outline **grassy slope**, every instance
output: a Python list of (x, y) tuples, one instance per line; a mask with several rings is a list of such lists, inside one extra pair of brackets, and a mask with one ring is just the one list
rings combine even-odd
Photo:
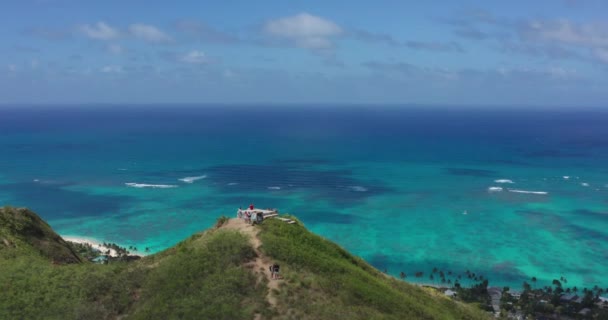
[[(170, 249), (134, 262), (98, 265), (85, 262), (61, 265), (51, 262), (63, 256), (68, 247), (57, 241), (51, 229), (33, 213), (26, 210), (0, 209), (0, 319), (112, 319), (123, 315), (137, 319), (252, 319), (256, 313), (266, 318), (341, 319), (480, 319), (484, 316), (476, 311), (397, 280), (388, 278), (361, 260), (352, 256), (336, 245), (309, 232), (303, 226), (289, 225), (272, 220), (263, 223), (261, 236), (264, 252), (281, 263), (284, 279), (278, 298), (278, 310), (271, 311), (266, 300), (266, 285), (243, 264), (255, 257), (255, 252), (244, 235), (231, 230), (213, 229), (194, 235)], [(28, 233), (39, 234), (39, 229), (51, 238), (39, 238), (31, 243), (21, 235), (23, 221), (30, 221)], [(50, 241), (53, 245), (35, 246)]]
[(337, 245), (309, 232), (302, 226), (285, 224), (276, 220), (265, 221), (260, 236), (263, 243), (262, 250), (268, 255), (278, 260), (282, 266), (282, 273), (285, 278), (285, 287), (280, 290), (279, 306), (283, 314), (303, 319), (487, 319), (486, 315), (478, 310), (451, 300), (443, 296), (389, 277), (375, 269), (361, 259), (353, 256)]
[[(235, 232), (214, 230), (193, 236), (174, 247), (161, 253), (130, 263), (113, 263), (105, 266), (88, 263), (61, 265), (53, 264), (51, 259), (37, 248), (18, 238), (7, 220), (14, 220), (15, 214), (13, 209), (8, 210), (0, 209), (0, 241), (11, 239), (11, 246), (0, 245), (0, 319), (112, 319), (125, 314), (134, 319), (252, 319), (255, 312), (267, 308), (264, 298), (266, 288), (256, 282), (256, 277), (241, 265), (255, 254), (244, 236)], [(31, 212), (18, 210), (26, 217), (18, 217), (17, 221), (25, 220), (36, 221), (37, 216)], [(46, 223), (32, 223), (33, 228), (46, 229)]]
[(81, 257), (76, 254), (59, 235), (55, 233), (49, 225), (34, 213), (24, 208), (12, 208), (6, 207), (0, 209), (0, 250), (5, 249), (12, 248), (17, 250), (10, 250), (14, 253), (24, 254), (30, 251), (34, 251), (58, 264), (79, 263), (84, 261)]

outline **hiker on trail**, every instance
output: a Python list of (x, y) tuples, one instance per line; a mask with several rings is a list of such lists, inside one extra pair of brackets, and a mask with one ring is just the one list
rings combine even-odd
[(243, 217), (243, 210), (239, 207), (238, 211), (237, 212), (237, 217), (242, 219)]
[(252, 204), (250, 204), (249, 208), (250, 210), (254, 210), (254, 205)]
[(271, 274), (271, 279), (274, 279), (274, 272), (273, 265), (270, 265), (269, 268), (269, 270)]
[(272, 276), (273, 274), (273, 279), (279, 279), (280, 276), (279, 275), (280, 266), (279, 265), (275, 263), (272, 267), (273, 269)]
[(258, 213), (255, 211), (253, 211), (251, 217), (251, 224), (254, 225), (257, 221), (257, 217)]

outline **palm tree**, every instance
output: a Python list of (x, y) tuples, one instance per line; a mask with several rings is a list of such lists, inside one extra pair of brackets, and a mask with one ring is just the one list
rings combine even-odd
[(401, 279), (405, 279), (406, 278), (406, 274), (402, 271), (400, 273), (400, 277)]
[(531, 279), (531, 280), (534, 285), (534, 289), (537, 281), (537, 279), (534, 275)]

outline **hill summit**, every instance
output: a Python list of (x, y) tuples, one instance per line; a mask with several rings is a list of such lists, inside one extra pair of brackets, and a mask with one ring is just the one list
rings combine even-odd
[[(32, 210), (6, 208), (0, 209), (0, 310), (0, 318), (55, 319), (305, 319), (485, 319), (486, 315), (477, 309), (452, 300), (442, 295), (387, 276), (334, 243), (310, 232), (294, 216), (287, 217), (298, 223), (288, 224), (278, 219), (268, 219), (257, 225), (250, 225), (239, 219), (220, 218), (214, 228), (193, 235), (175, 246), (137, 261), (94, 264), (81, 257)], [(272, 276), (269, 265), (280, 265), (280, 272)]]

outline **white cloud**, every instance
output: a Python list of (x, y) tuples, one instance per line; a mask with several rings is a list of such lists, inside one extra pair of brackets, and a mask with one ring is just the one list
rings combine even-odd
[(124, 51), (123, 47), (117, 44), (109, 44), (106, 48), (107, 51), (113, 54), (122, 54)]
[(299, 47), (310, 49), (325, 49), (333, 47), (332, 39), (344, 33), (342, 28), (332, 21), (306, 13), (301, 13), (296, 15), (277, 19), (269, 21), (264, 25), (264, 32), (271, 36), (289, 41)]
[(101, 68), (100, 71), (104, 73), (121, 73), (123, 72), (123, 68), (121, 66), (113, 65), (109, 65)]
[(527, 31), (532, 35), (544, 40), (553, 41), (565, 44), (580, 45), (590, 47), (608, 47), (608, 24), (590, 23), (574, 23), (567, 20), (547, 21), (541, 21), (535, 20), (527, 24)]
[(195, 64), (205, 64), (210, 62), (209, 58), (208, 57), (204, 52), (196, 50), (193, 50), (183, 55), (178, 57), (178, 60), (181, 62)]
[(110, 26), (104, 22), (99, 22), (92, 26), (87, 24), (80, 27), (80, 31), (86, 36), (92, 39), (101, 40), (111, 40), (120, 37), (120, 33), (119, 30)]
[(171, 42), (172, 38), (168, 35), (156, 27), (151, 25), (141, 24), (133, 24), (129, 26), (129, 30), (130, 34), (137, 38), (141, 39), (147, 42), (154, 43), (164, 43)]
[(594, 49), (593, 53), (596, 58), (601, 61), (605, 63), (608, 63), (608, 48), (599, 48), (595, 50)]

